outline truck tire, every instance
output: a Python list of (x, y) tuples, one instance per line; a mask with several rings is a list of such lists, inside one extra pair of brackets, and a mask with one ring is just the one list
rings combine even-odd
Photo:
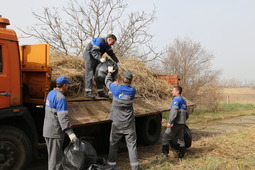
[(161, 122), (161, 116), (158, 114), (154, 115), (148, 116), (141, 120), (142, 121), (138, 131), (138, 139), (139, 137), (142, 143), (143, 144), (149, 146), (147, 145), (151, 145), (157, 142), (160, 136), (161, 132), (162, 125)]
[(32, 150), (30, 142), (26, 134), (22, 131), (21, 130), (11, 126), (0, 126), (0, 169), (7, 169), (14, 170), (18, 169), (20, 170), (25, 169), (29, 162), (31, 157)]

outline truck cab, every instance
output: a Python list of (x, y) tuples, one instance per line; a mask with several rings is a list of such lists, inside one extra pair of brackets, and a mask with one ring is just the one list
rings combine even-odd
[(0, 17), (0, 140), (0, 169), (24, 169), (27, 165), (32, 157), (37, 153), (35, 148), (38, 143), (39, 138), (38, 131), (40, 131), (36, 126), (35, 119), (34, 117), (38, 117), (39, 113), (33, 117), (32, 117), (28, 108), (27, 105), (31, 105), (35, 106), (44, 103), (45, 97), (50, 86), (50, 69), (46, 60), (49, 59), (49, 44), (42, 44), (33, 46), (21, 46), (20, 48), (17, 36), (14, 30), (6, 28), (10, 23), (8, 19)]

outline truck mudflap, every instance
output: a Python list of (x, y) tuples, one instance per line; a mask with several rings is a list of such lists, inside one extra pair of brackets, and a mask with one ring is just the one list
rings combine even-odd
[[(109, 115), (110, 110), (111, 106), (111, 99), (101, 99), (97, 100), (69, 100), (68, 103), (69, 111), (69, 115), (71, 120), (70, 124), (74, 127), (85, 126), (93, 124), (98, 124), (106, 122), (110, 122)], [(135, 100), (134, 104), (135, 116), (136, 117), (141, 117), (150, 115), (157, 114), (167, 111), (169, 111), (169, 107), (158, 107), (151, 103), (149, 103), (143, 100)]]

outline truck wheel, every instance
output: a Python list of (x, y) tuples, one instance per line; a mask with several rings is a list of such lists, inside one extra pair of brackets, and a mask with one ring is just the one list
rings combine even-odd
[(157, 142), (160, 136), (161, 132), (161, 126), (162, 128), (161, 121), (161, 116), (159, 115), (150, 115), (152, 116), (148, 116), (141, 120), (142, 122), (141, 128), (139, 128), (138, 134), (140, 138), (142, 143), (145, 145), (151, 145)]
[(14, 127), (8, 126), (1, 126), (0, 129), (0, 169), (21, 169), (19, 170), (25, 169), (26, 165), (28, 164), (31, 157), (32, 150), (30, 142), (26, 134), (22, 131)]

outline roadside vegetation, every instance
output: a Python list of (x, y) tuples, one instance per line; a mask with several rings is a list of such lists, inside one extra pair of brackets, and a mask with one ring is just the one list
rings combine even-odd
[[(209, 136), (202, 136), (197, 140), (193, 141), (192, 147), (188, 149), (188, 153), (182, 161), (174, 157), (175, 152), (170, 152), (170, 157), (163, 160), (157, 159), (156, 156), (141, 162), (142, 169), (155, 169), (166, 170), (173, 169), (202, 169), (200, 170), (209, 169), (255, 169), (255, 147), (254, 143), (255, 137), (255, 125), (250, 127), (242, 130), (235, 130), (227, 133), (217, 134)], [(210, 111), (195, 111), (191, 114), (187, 124), (191, 126), (191, 124), (203, 124), (212, 123), (212, 124), (218, 120), (242, 116), (248, 116), (255, 115), (255, 105), (231, 104), (225, 105), (221, 105), (221, 110), (216, 112)], [(164, 113), (163, 118), (167, 118), (169, 113)], [(165, 127), (166, 121), (163, 124)]]

